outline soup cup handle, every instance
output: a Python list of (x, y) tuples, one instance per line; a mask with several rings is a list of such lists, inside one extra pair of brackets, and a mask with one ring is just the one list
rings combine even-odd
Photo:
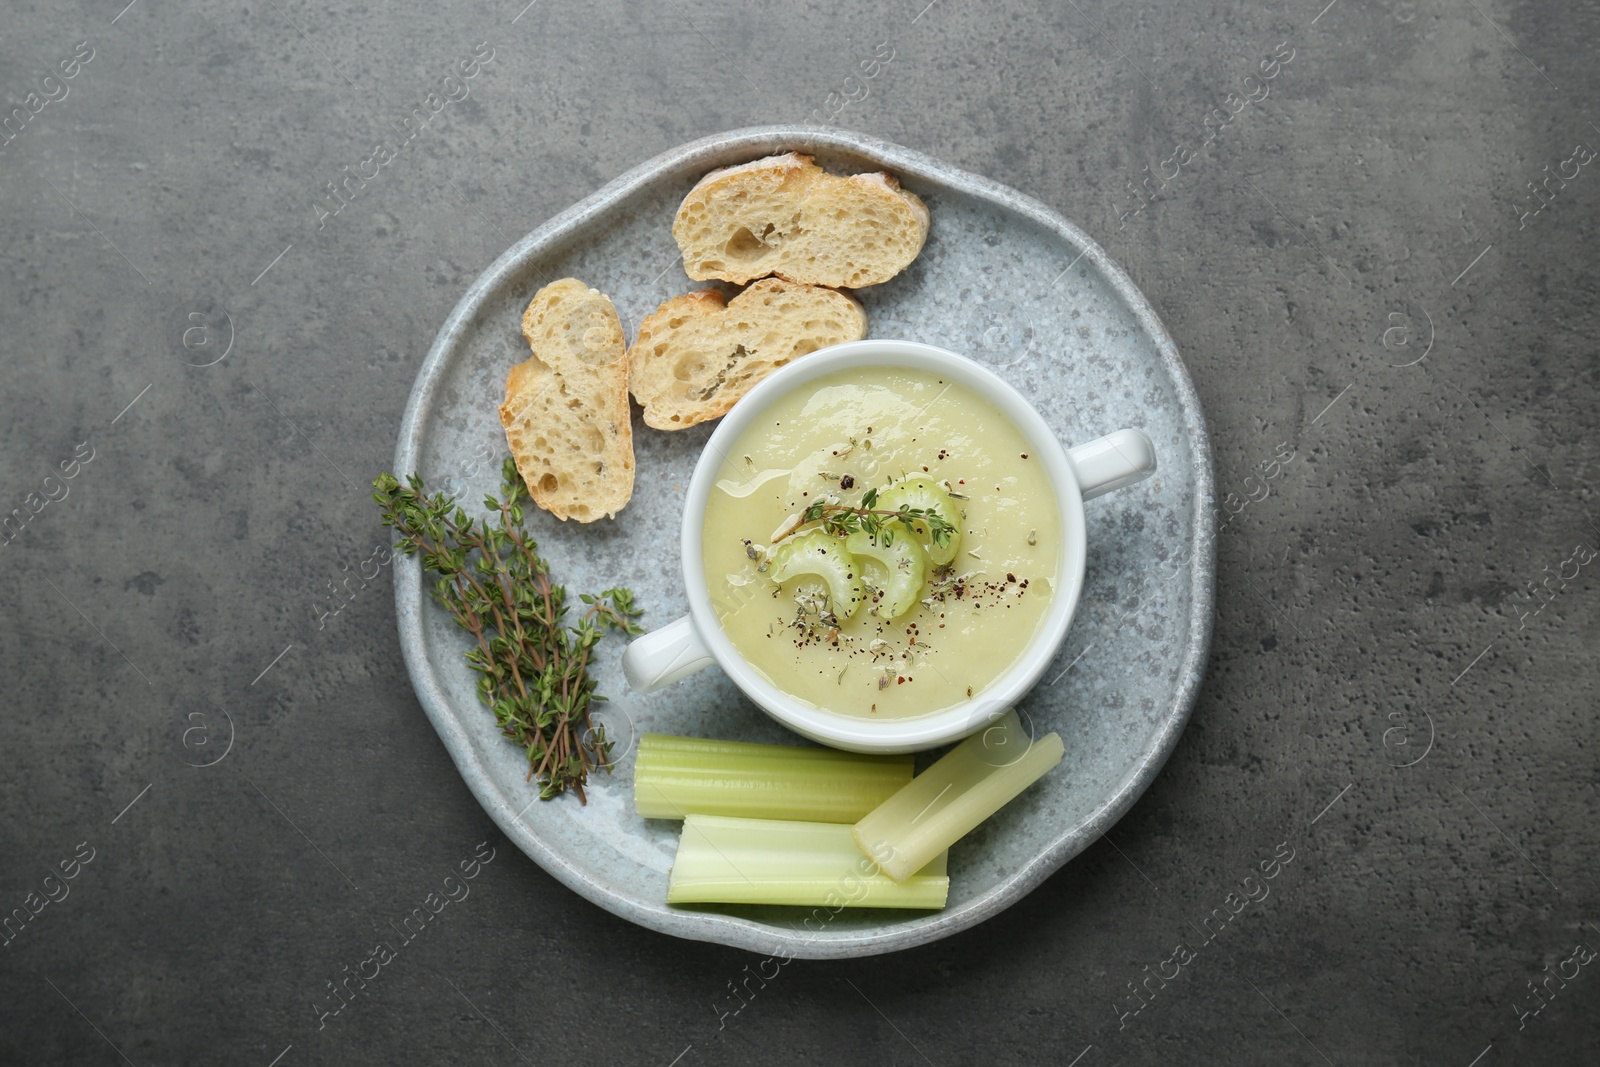
[(638, 693), (647, 693), (663, 687), (699, 671), (712, 664), (714, 660), (695, 627), (691, 617), (686, 615), (631, 642), (624, 651), (622, 659), (623, 670), (631, 688)]
[(1076, 473), (1083, 499), (1088, 500), (1140, 481), (1154, 473), (1157, 467), (1154, 445), (1141, 430), (1126, 428), (1069, 449), (1068, 454)]

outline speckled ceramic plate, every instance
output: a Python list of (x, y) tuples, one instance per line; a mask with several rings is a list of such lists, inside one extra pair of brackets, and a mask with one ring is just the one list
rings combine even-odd
[[(599, 715), (618, 742), (618, 769), (594, 782), (586, 807), (572, 797), (538, 803), (519, 748), (501, 738), (474, 692), (461, 632), (426, 595), (416, 560), (401, 558), (395, 569), (400, 638), (417, 695), (471, 790), (505, 833), (542, 867), (584, 897), (626, 919), (669, 934), (787, 956), (833, 958), (888, 952), (938, 939), (977, 924), (1015, 902), (1110, 827), (1149, 785), (1185, 725), (1206, 661), (1213, 611), (1212, 475), (1208, 442), (1196, 394), (1170, 338), (1132, 281), (1083, 232), (1047, 207), (1015, 191), (904, 148), (854, 133), (801, 127), (768, 127), (730, 132), (687, 144), (641, 166), (549, 221), (508, 250), (473, 284), (444, 325), (418, 376), (402, 424), (394, 466), (477, 501), (493, 490), (506, 444), (496, 414), (507, 368), (528, 355), (519, 327), (521, 310), (541, 284), (570, 274), (611, 295), (631, 339), (641, 318), (668, 297), (699, 287), (684, 276), (669, 226), (683, 194), (709, 169), (792, 149), (809, 150), (833, 172), (888, 169), (928, 204), (933, 220), (925, 250), (907, 272), (860, 294), (873, 336), (928, 342), (988, 364), (1032, 399), (1065, 443), (1079, 443), (1127, 425), (1144, 430), (1156, 445), (1161, 469), (1152, 479), (1086, 504), (1089, 552), (1083, 599), (1057, 661), (1021, 707), (1039, 731), (1059, 731), (1068, 748), (1064, 764), (951, 850), (949, 907), (937, 913), (764, 907), (674, 908), (663, 903), (679, 824), (639, 819), (632, 810), (633, 739), (642, 731), (801, 743), (756, 708), (715, 668), (645, 697), (629, 692), (619, 666), (621, 639), (609, 638), (596, 668), (599, 691), (613, 697)], [(687, 611), (677, 551), (683, 492), (712, 425), (666, 434), (635, 420), (637, 479), (633, 500), (614, 521), (566, 525), (537, 510), (529, 521), (556, 573), (572, 593), (629, 585), (656, 626)]]

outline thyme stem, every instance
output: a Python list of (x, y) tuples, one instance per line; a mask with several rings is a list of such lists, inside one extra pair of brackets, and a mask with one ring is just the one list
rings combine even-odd
[(568, 626), (566, 590), (550, 581), (548, 565), (524, 530), (522, 502), (530, 497), (511, 459), (502, 466), (501, 498), (486, 497), (485, 508), (498, 514), (498, 523), (472, 519), (445, 493), (428, 495), (420, 477), (413, 473), (404, 485), (391, 474), (381, 474), (372, 485), (385, 524), (399, 533), (399, 551), (420, 557), (424, 569), (437, 575), (431, 594), (476, 641), (465, 657), (478, 676), (478, 696), (491, 708), (502, 733), (526, 748), (530, 780), (538, 781), (541, 798), (549, 799), (571, 788), (586, 803), (585, 785), (590, 769), (610, 767), (611, 741), (592, 725), (591, 704), (603, 700), (588, 672), (591, 648), (611, 629), (640, 634), (631, 592), (619, 587), (579, 598), (589, 608)]
[(933, 543), (944, 545), (956, 529), (933, 509), (905, 506), (898, 509), (876, 508), (877, 490), (866, 491), (859, 506), (829, 503), (821, 501), (810, 504), (801, 515), (800, 521), (773, 539), (773, 546), (798, 532), (820, 525), (828, 533), (843, 536), (860, 529), (870, 533), (875, 540), (887, 545), (894, 538), (890, 523), (899, 523), (909, 531), (916, 532), (918, 523), (924, 524)]

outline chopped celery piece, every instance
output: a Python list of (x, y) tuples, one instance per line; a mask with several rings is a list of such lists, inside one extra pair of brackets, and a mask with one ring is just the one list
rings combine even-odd
[(872, 755), (817, 748), (646, 734), (639, 739), (634, 775), (635, 806), (641, 817), (675, 819), (701, 814), (838, 823), (853, 823), (912, 780), (913, 764), (911, 755)]
[(697, 815), (687, 816), (669, 879), (667, 901), (673, 904), (741, 904), (939, 909), (945, 906), (949, 885), (944, 854), (933, 856), (925, 868), (898, 882), (885, 876), (856, 847), (849, 825)]
[(845, 549), (840, 539), (817, 528), (796, 536), (771, 550), (769, 577), (781, 584), (795, 577), (810, 575), (822, 579), (829, 592), (829, 610), (841, 620), (852, 617), (865, 595), (855, 560)]
[(857, 560), (868, 559), (882, 567), (887, 575), (876, 611), (878, 618), (889, 620), (899, 617), (916, 605), (926, 579), (927, 567), (927, 554), (916, 539), (905, 536), (895, 537), (885, 545), (866, 530), (855, 530), (846, 537), (845, 547)]
[(893, 879), (902, 881), (979, 825), (1061, 761), (1065, 748), (1055, 732), (1031, 742), (1013, 709), (993, 724), (966, 739), (854, 826), (853, 833), (859, 848)]
[(903, 507), (930, 510), (952, 528), (943, 545), (935, 542), (925, 523), (917, 520), (915, 528), (924, 545), (929, 560), (936, 566), (948, 564), (955, 558), (960, 544), (962, 517), (949, 493), (930, 478), (914, 477), (894, 484), (880, 493), (876, 499), (875, 507), (897, 511)]

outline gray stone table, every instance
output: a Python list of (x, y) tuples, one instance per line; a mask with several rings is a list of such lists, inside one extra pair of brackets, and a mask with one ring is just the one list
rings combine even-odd
[[(1481, 0), (1188, 5), (897, 0), (859, 6), (474, 0), (442, 5), (27, 1), (7, 6), (0, 35), (0, 265), (0, 515), (15, 515), (0, 554), (0, 812), (0, 1062), (22, 1064), (1081, 1064), (1564, 1064), (1600, 1061), (1596, 644), (1600, 637), (1595, 246), (1600, 180), (1594, 9)], [(1108, 835), (1000, 918), (934, 945), (865, 961), (797, 962), (735, 1001), (758, 957), (636, 929), (565, 890), (500, 837), (459, 779), (405, 681), (387, 573), (320, 625), (330, 592), (384, 540), (365, 483), (389, 462), (406, 393), (435, 330), (473, 277), (516, 238), (625, 170), (680, 142), (731, 127), (810, 120), (860, 129), (1020, 188), (1083, 225), (1147, 292), (1189, 363), (1209, 419), (1223, 504), (1215, 643), (1194, 720), (1152, 789)], [(334, 1017), (312, 1007), (483, 841), (473, 889)], [(328, 193), (465, 61), (475, 74), (336, 215)], [(1215, 910), (1238, 907), (1225, 933), (1190, 958), (1175, 952)], [(1240, 897), (1243, 880), (1275, 857), (1291, 857), (1259, 900)]]

